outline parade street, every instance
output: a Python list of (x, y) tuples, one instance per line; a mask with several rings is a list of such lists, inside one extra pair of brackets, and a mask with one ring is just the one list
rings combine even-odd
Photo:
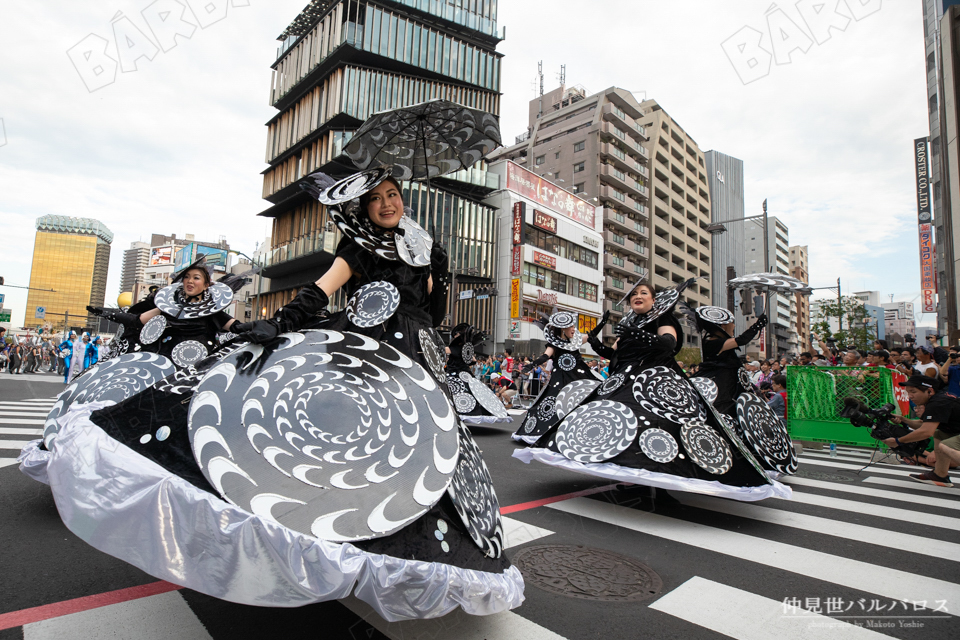
[[(147, 639), (162, 638), (456, 638), (462, 640), (519, 640), (609, 638), (921, 638), (931, 640), (955, 638), (960, 599), (960, 490), (927, 486), (908, 480), (909, 467), (881, 464), (857, 472), (870, 459), (867, 451), (842, 448), (833, 459), (826, 450), (803, 452), (799, 473), (786, 479), (794, 498), (745, 503), (681, 492), (658, 492), (652, 502), (647, 488), (622, 489), (609, 482), (540, 465), (525, 465), (512, 457), (511, 426), (472, 429), (494, 478), (506, 532), (507, 555), (524, 570), (526, 600), (519, 609), (487, 617), (471, 617), (458, 612), (440, 619), (387, 623), (356, 598), (291, 609), (261, 608), (233, 604), (156, 579), (85, 544), (64, 527), (48, 487), (22, 475), (14, 461), (24, 443), (40, 436), (44, 416), (63, 385), (56, 376), (2, 376), (0, 383), (0, 538), (4, 543), (0, 573), (0, 640), (106, 637)], [(608, 550), (638, 564), (596, 561)], [(590, 554), (591, 563), (576, 563), (576, 554)]]

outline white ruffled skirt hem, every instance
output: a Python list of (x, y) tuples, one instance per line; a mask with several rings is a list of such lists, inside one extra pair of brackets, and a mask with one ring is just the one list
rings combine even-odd
[(109, 405), (97, 402), (75, 406), (57, 422), (62, 426), (48, 453), (35, 448), (39, 441), (30, 443), (20, 456), (21, 470), (30, 477), (49, 484), (65, 526), (91, 546), (127, 562), (156, 577), (229, 601), (256, 606), (294, 607), (356, 595), (387, 621), (440, 617), (459, 607), (471, 615), (488, 615), (515, 608), (523, 602), (523, 581), (519, 570), (512, 566), (500, 574), (459, 568), (441, 563), (406, 560), (363, 551), (350, 544), (324, 541), (292, 531), (274, 521), (257, 516), (196, 487), (111, 438), (88, 418), (92, 412)]
[(752, 487), (740, 487), (728, 485), (716, 481), (688, 478), (617, 465), (613, 463), (582, 463), (570, 460), (560, 454), (544, 448), (521, 448), (514, 451), (512, 456), (528, 464), (533, 460), (552, 466), (584, 474), (613, 480), (671, 490), (684, 491), (744, 501), (757, 501), (772, 497), (788, 499), (792, 498), (792, 489), (772, 478), (771, 484)]
[(468, 425), (474, 424), (478, 425), (482, 424), (503, 423), (512, 422), (513, 418), (509, 416), (505, 417), (489, 416), (471, 416), (469, 415), (465, 416), (461, 415), (460, 417), (461, 421)]

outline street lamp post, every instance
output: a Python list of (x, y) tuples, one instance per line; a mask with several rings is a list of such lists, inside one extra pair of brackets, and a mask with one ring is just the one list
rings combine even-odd
[[(769, 272), (769, 249), (768, 226), (768, 215), (767, 200), (765, 199), (762, 206), (762, 214), (735, 219), (713, 222), (704, 229), (712, 234), (719, 235), (727, 230), (724, 225), (731, 223), (762, 219), (763, 231), (764, 259), (764, 272)], [(770, 324), (765, 332), (764, 345), (768, 358), (772, 352), (771, 345), (771, 335)], [(768, 315), (770, 312), (769, 306), (770, 298), (769, 291), (764, 294), (765, 300), (765, 305)]]

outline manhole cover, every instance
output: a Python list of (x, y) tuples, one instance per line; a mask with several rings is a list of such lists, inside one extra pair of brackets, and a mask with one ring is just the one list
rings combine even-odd
[(578, 546), (542, 545), (525, 548), (517, 553), (513, 560), (528, 583), (548, 592), (582, 599), (608, 601), (638, 601), (653, 597), (662, 590), (662, 581), (656, 572), (633, 558), (605, 550)]
[(804, 478), (827, 481), (852, 483), (857, 481), (856, 479), (846, 475), (820, 472), (798, 469), (793, 475)]

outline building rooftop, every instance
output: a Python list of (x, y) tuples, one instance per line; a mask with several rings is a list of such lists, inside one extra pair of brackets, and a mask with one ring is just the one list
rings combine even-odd
[(112, 242), (114, 235), (103, 223), (95, 219), (79, 218), (57, 215), (47, 215), (36, 219), (36, 230), (41, 231), (50, 231), (62, 233), (68, 233), (90, 235), (94, 235), (108, 243)]

